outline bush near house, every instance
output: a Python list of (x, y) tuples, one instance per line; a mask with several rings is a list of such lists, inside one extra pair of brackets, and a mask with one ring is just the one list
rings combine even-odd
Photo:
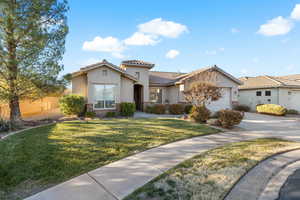
[(286, 114), (287, 110), (287, 109), (282, 106), (274, 104), (264, 104), (262, 105), (258, 105), (256, 108), (258, 113), (267, 114), (282, 116)]
[(249, 112), (250, 111), (250, 107), (246, 105), (244, 105), (240, 104), (242, 105), (235, 105), (233, 108), (233, 109), (238, 111)]
[(242, 120), (244, 116), (244, 113), (238, 111), (230, 110), (222, 110), (218, 111), (218, 118), (220, 123), (222, 127), (227, 128), (231, 128), (235, 125), (239, 125)]
[(166, 110), (166, 106), (163, 104), (155, 104), (153, 107), (153, 113), (156, 114), (165, 114)]
[(193, 105), (189, 104), (187, 105), (185, 105), (184, 111), (186, 114), (190, 114), (193, 107)]
[(92, 111), (88, 111), (85, 113), (85, 117), (90, 118), (95, 118), (96, 117), (96, 113)]
[(295, 115), (299, 114), (299, 111), (298, 111), (294, 109), (288, 109), (287, 112), (287, 114), (295, 114)]
[(107, 112), (105, 116), (105, 117), (110, 118), (116, 117), (116, 112)]
[(183, 114), (184, 112), (184, 107), (185, 109), (184, 105), (180, 104), (172, 104), (169, 106), (169, 110), (170, 114), (172, 114), (176, 115)]
[(147, 105), (145, 109), (145, 112), (148, 113), (153, 113), (153, 110), (154, 106), (152, 105)]
[(203, 123), (207, 121), (209, 118), (211, 113), (209, 109), (205, 108), (207, 107), (203, 105), (201, 106), (193, 106), (190, 114), (190, 117), (196, 121), (197, 122)]
[(136, 111), (136, 108), (135, 103), (127, 102), (122, 102), (120, 105), (120, 115), (123, 116), (133, 116), (135, 111)]
[(86, 104), (84, 97), (79, 95), (74, 94), (70, 94), (68, 95), (64, 95), (59, 101), (59, 106), (62, 113), (66, 115), (74, 115), (79, 116), (82, 114), (83, 114), (85, 107), (85, 102)]

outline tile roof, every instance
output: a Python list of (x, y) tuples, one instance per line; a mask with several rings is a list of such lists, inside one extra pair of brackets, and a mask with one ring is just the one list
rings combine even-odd
[(242, 80), (244, 84), (240, 86), (239, 85), (239, 89), (248, 89), (267, 88), (272, 88), (287, 87), (291, 87), (300, 88), (300, 75), (279, 76), (275, 77), (276, 76), (268, 76), (264, 75), (266, 76), (248, 77), (244, 77), (240, 78), (241, 82)]
[(137, 79), (133, 76), (129, 74), (124, 70), (117, 66), (109, 62), (104, 59), (102, 61), (91, 65), (89, 65), (85, 67), (80, 68), (80, 70), (73, 73), (72, 74), (73, 77), (80, 75), (83, 73), (85, 73), (90, 70), (92, 70), (99, 67), (104, 66), (106, 66), (114, 70), (119, 72), (124, 76), (132, 80), (137, 81)]
[(178, 81), (180, 77), (186, 74), (187, 73), (171, 72), (165, 72), (153, 71), (149, 71), (149, 84), (154, 86), (155, 85), (166, 86), (173, 85)]
[(121, 64), (128, 65), (134, 65), (143, 66), (151, 68), (154, 67), (154, 64), (149, 62), (147, 62), (140, 60), (125, 60), (124, 62), (123, 60)]

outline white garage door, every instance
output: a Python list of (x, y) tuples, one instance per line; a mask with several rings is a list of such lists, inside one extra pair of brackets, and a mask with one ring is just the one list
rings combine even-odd
[(288, 108), (290, 109), (294, 109), (300, 111), (300, 92), (299, 90), (295, 90), (290, 92), (292, 93), (288, 96), (290, 96), (289, 99), (289, 104)]
[(217, 101), (212, 102), (207, 106), (208, 108), (209, 109), (214, 112), (218, 111), (222, 109), (229, 109), (233, 108), (231, 106), (231, 88), (223, 88), (222, 91), (222, 97)]

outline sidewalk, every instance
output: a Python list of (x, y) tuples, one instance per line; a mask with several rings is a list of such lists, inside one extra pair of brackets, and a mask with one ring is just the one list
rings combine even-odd
[(126, 158), (102, 167), (77, 177), (41, 192), (26, 199), (27, 200), (51, 200), (55, 199), (90, 200), (121, 200), (135, 190), (167, 170), (175, 166), (183, 161), (192, 157), (200, 153), (223, 145), (227, 143), (235, 142), (263, 137), (267, 137), (265, 134), (257, 133), (251, 132), (229, 132), (197, 137), (172, 143), (148, 150)]

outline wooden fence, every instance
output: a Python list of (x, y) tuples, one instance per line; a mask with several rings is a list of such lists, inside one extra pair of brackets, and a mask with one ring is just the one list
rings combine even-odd
[[(33, 101), (25, 100), (27, 101), (21, 101), (20, 104), (21, 113), (23, 118), (28, 118), (36, 116), (44, 117), (44, 118), (48, 117), (49, 113), (58, 112), (59, 112), (59, 105), (58, 103), (59, 97), (46, 97), (44, 98), (39, 100)], [(1, 105), (0, 106), (0, 118), (7, 119), (9, 118), (9, 110), (10, 112), (8, 105), (4, 104), (3, 104)]]

